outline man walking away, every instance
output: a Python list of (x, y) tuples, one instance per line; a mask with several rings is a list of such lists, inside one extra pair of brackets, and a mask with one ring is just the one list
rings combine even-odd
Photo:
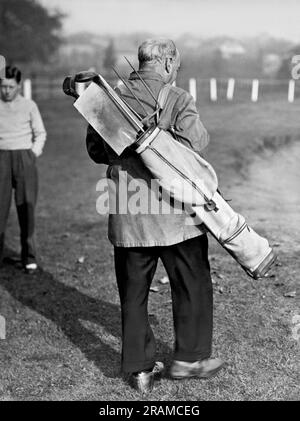
[[(189, 225), (186, 220), (187, 214), (156, 214), (149, 212), (145, 214), (135, 214), (127, 213), (111, 214), (109, 218), (109, 239), (114, 246), (116, 275), (120, 298), (122, 314), (122, 371), (129, 374), (129, 378), (135, 388), (144, 394), (152, 390), (154, 380), (159, 377), (164, 365), (155, 361), (156, 347), (155, 338), (148, 319), (147, 306), (150, 286), (156, 270), (158, 259), (161, 259), (169, 277), (171, 289), (175, 338), (173, 362), (170, 371), (170, 376), (175, 379), (184, 379), (192, 377), (208, 378), (216, 374), (225, 365), (219, 358), (211, 358), (213, 318), (213, 293), (208, 256), (208, 243), (206, 231), (203, 225)], [(138, 51), (139, 71), (130, 75), (128, 84), (150, 116), (155, 111), (156, 103), (140, 79), (141, 76), (157, 99), (162, 87), (175, 81), (180, 64), (180, 55), (175, 45), (171, 40), (161, 39), (151, 39), (141, 44)], [(159, 125), (173, 134), (176, 140), (198, 153), (202, 151), (208, 143), (208, 134), (201, 121), (192, 96), (181, 88), (170, 86), (168, 98)], [(122, 176), (126, 174), (128, 182), (137, 179), (143, 179), (151, 191), (151, 174), (143, 164), (138, 156), (128, 148), (119, 157), (105, 144), (90, 126), (87, 135), (87, 148), (90, 156), (96, 163), (105, 163), (109, 165), (108, 176), (118, 186)], [(125, 86), (120, 86), (120, 92), (125, 101), (143, 118), (147, 117), (145, 112)], [(117, 203), (127, 199), (119, 195)]]

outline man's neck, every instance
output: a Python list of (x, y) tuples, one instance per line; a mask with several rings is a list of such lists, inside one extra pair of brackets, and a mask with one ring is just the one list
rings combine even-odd
[(6, 104), (12, 104), (16, 102), (20, 99), (21, 95), (18, 93), (12, 100), (8, 101), (3, 100), (0, 96), (1, 103), (2, 102)]
[(152, 65), (147, 65), (142, 67), (141, 68), (140, 66), (139, 71), (144, 71), (153, 72), (157, 73), (162, 76), (161, 73), (160, 68), (159, 70), (158, 66)]

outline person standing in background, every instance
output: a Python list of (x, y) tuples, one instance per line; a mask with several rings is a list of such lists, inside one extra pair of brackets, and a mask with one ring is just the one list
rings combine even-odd
[(0, 80), (0, 266), (3, 259), (5, 230), (8, 218), (11, 201), (12, 191), (15, 191), (15, 200), (21, 235), (21, 258), (23, 267), (29, 272), (37, 269), (36, 253), (34, 241), (35, 215), (35, 208), (37, 200), (38, 186), (38, 177), (36, 160), (42, 153), (46, 138), (46, 131), (38, 108), (35, 102), (29, 99), (25, 99), (20, 93), (21, 83), (21, 71), (16, 67), (6, 66), (5, 71), (5, 77)]

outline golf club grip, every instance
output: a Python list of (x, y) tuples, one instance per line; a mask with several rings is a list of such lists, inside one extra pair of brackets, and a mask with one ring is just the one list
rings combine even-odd
[(64, 93), (67, 95), (77, 99), (79, 96), (76, 91), (75, 84), (75, 78), (70, 76), (69, 76), (64, 79), (62, 87)]
[(99, 78), (99, 75), (95, 72), (87, 71), (83, 71), (78, 73), (75, 75), (75, 82), (82, 83), (87, 82), (94, 81), (94, 80)]

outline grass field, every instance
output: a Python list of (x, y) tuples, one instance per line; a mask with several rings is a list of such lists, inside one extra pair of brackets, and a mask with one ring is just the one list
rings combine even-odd
[[(40, 176), (40, 192), (37, 213), (37, 236), (42, 270), (34, 275), (25, 275), (16, 265), (7, 265), (0, 269), (0, 314), (6, 318), (6, 340), (0, 340), (0, 400), (141, 400), (140, 395), (125, 384), (120, 374), (120, 310), (113, 265), (113, 250), (106, 236), (107, 219), (96, 214), (96, 183), (104, 173), (106, 167), (93, 164), (86, 155), (84, 138), (86, 125), (71, 105), (72, 100), (63, 98), (39, 103), (48, 132), (48, 140), (44, 155), (38, 161)], [(178, 382), (165, 376), (147, 399), (164, 401), (253, 400), (299, 400), (299, 342), (293, 333), (293, 317), (299, 315), (299, 225), (295, 224), (296, 212), (282, 220), (283, 204), (276, 196), (276, 186), (261, 191), (255, 183), (256, 161), (265, 171), (260, 188), (267, 178), (282, 179), (288, 176), (293, 164), (279, 168), (274, 160), (280, 151), (292, 151), (300, 138), (300, 102), (277, 101), (257, 104), (206, 105), (201, 108), (200, 114), (211, 135), (211, 142), (206, 155), (219, 175), (221, 191), (234, 199), (233, 206), (250, 219), (249, 224), (268, 237), (281, 257), (270, 278), (259, 281), (249, 279), (233, 260), (211, 238), (210, 255), (215, 294), (214, 355), (224, 358), (228, 364), (226, 369), (217, 377), (209, 381), (189, 380)], [(172, 358), (173, 331), (169, 285), (160, 285), (157, 280), (166, 274), (160, 265), (153, 283), (160, 291), (151, 293), (149, 305), (150, 320), (156, 336), (158, 356), (169, 366)], [(7, 235), (7, 246), (15, 252), (19, 249), (16, 215), (12, 208)], [(294, 153), (284, 152), (298, 160)], [(297, 195), (297, 191), (291, 189), (290, 195)], [(297, 296), (285, 296), (294, 291)], [(292, 206), (300, 206), (297, 200)]]

